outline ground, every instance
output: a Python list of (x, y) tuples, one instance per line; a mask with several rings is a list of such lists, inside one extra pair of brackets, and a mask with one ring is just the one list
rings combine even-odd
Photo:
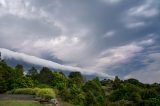
[(45, 106), (43, 105), (42, 105), (37, 102), (32, 101), (28, 100), (0, 100), (0, 106)]
[[(34, 101), (34, 97), (30, 95), (12, 95), (4, 94), (0, 94), (0, 106), (48, 106), (50, 105), (45, 105), (38, 103), (40, 102)], [(61, 105), (59, 106), (74, 106), (65, 102), (61, 102)]]
[(34, 102), (33, 96), (29, 95), (14, 95), (0, 94), (0, 106), (45, 106), (43, 105), (42, 105), (39, 103), (35, 101)]

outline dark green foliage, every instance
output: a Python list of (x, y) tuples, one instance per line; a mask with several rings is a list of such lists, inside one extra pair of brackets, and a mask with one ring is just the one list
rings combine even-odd
[(114, 102), (109, 103), (108, 106), (135, 106), (135, 104), (131, 101), (125, 100), (124, 99)]
[(129, 83), (140, 87), (144, 87), (145, 85), (137, 80), (138, 79), (129, 78), (131, 79), (125, 80), (124, 81), (125, 83)]
[(80, 72), (71, 72), (68, 77), (69, 77), (69, 86), (72, 86), (72, 84), (76, 84), (77, 86), (81, 86), (84, 82), (84, 78), (81, 74)]
[(27, 76), (32, 78), (34, 80), (38, 80), (38, 72), (36, 68), (34, 67), (30, 67), (32, 68), (28, 70)]
[(113, 81), (109, 79), (105, 79), (101, 81), (101, 85), (103, 86), (107, 86), (113, 84)]
[(84, 94), (78, 86), (74, 84), (70, 89), (70, 99), (73, 104), (82, 105), (84, 104), (85, 96)]
[(95, 95), (99, 95), (103, 93), (102, 90), (101, 86), (99, 85), (94, 81), (90, 81), (86, 82), (86, 84), (82, 87), (84, 88), (82, 88), (84, 92), (86, 92), (90, 91)]
[(13, 88), (30, 88), (34, 86), (33, 80), (31, 78), (27, 77), (23, 76), (25, 77), (22, 77), (15, 79), (14, 83), (12, 84)]
[(7, 82), (1, 75), (0, 78), (0, 93), (2, 93), (8, 90), (7, 83)]
[(147, 99), (154, 98), (158, 96), (158, 92), (154, 89), (144, 89), (143, 91), (142, 89), (141, 95), (142, 99), (146, 100)]
[(113, 84), (113, 89), (115, 89), (119, 88), (119, 87), (121, 83), (121, 80), (117, 77), (119, 76), (115, 76), (115, 78)]
[(1, 61), (0, 64), (0, 93), (7, 92), (5, 91), (13, 89), (12, 85), (14, 82), (17, 77), (18, 79), (17, 73), (16, 75), (16, 70), (8, 66), (5, 62), (6, 61)]
[(97, 101), (95, 96), (94, 95), (90, 90), (89, 92), (84, 93), (86, 94), (86, 99), (85, 106), (100, 106)]
[(17, 64), (15, 68), (16, 72), (16, 74), (18, 77), (22, 77), (23, 76), (24, 68), (23, 70), (23, 65)]
[(40, 72), (39, 77), (39, 82), (42, 83), (51, 85), (52, 84), (53, 76), (52, 72), (49, 68), (45, 67), (43, 67)]
[[(33, 92), (30, 92), (33, 86), (34, 87), (38, 87), (38, 89), (32, 89), (36, 91), (41, 88), (51, 88), (51, 87), (55, 89), (55, 93), (57, 93), (59, 98), (60, 98), (64, 101), (70, 102), (76, 106), (160, 106), (160, 84), (156, 83), (152, 84), (144, 84), (135, 79), (120, 80), (117, 75), (114, 80), (106, 79), (100, 81), (98, 77), (88, 81), (86, 81), (80, 72), (71, 72), (67, 78), (64, 74), (65, 73), (59, 72), (53, 72), (49, 68), (45, 67), (42, 68), (39, 73), (35, 67), (33, 67), (29, 69), (27, 75), (22, 74), (24, 71), (23, 66), (18, 64), (15, 68), (13, 68), (9, 66), (4, 62), (6, 61), (0, 61), (0, 93), (3, 93), (7, 91), (13, 91), (13, 89), (17, 88), (21, 88), (21, 89), (16, 92), (21, 93), (21, 90), (24, 92), (24, 88), (25, 88), (25, 92), (27, 92), (27, 94), (33, 94)], [(51, 99), (53, 95), (47, 92), (49, 91), (47, 90), (37, 93), (40, 97), (40, 95), (46, 99)], [(43, 94), (45, 93), (44, 92), (48, 93), (44, 95)]]
[(139, 103), (138, 106), (160, 106), (160, 99), (155, 98), (151, 98), (148, 100), (144, 100)]
[(105, 101), (104, 96), (104, 92), (102, 88), (101, 84), (98, 78), (96, 78), (90, 81), (87, 81), (83, 87), (82, 88), (83, 90), (86, 94), (86, 105), (89, 104), (87, 105), (94, 106), (104, 106), (104, 102), (105, 104), (104, 99)]
[(129, 83), (125, 84), (121, 84), (119, 88), (115, 90), (113, 90), (109, 96), (110, 101), (114, 102), (117, 101), (122, 100), (122, 99), (131, 101), (135, 102), (139, 102), (141, 99), (141, 97), (139, 93), (140, 92), (139, 88), (131, 84), (127, 84)]

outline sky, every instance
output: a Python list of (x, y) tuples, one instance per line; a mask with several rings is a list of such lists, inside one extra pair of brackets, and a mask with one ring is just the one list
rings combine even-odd
[(135, 78), (145, 83), (149, 83), (160, 82), (160, 41), (160, 0), (0, 0), (0, 50), (5, 58), (13, 58), (23, 60), (30, 63), (34, 63), (52, 67), (57, 67), (60, 69), (66, 69), (72, 71), (77, 70), (87, 75), (94, 74), (102, 77), (113, 78), (114, 76), (118, 76), (122, 79)]

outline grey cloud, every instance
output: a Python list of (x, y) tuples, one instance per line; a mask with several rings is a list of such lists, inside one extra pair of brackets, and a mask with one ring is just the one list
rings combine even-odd
[(47, 66), (46, 67), (58, 69), (72, 71), (79, 71), (83, 74), (88, 75), (97, 75), (101, 77), (111, 78), (115, 78), (114, 77), (109, 75), (105, 73), (88, 70), (77, 67), (67, 66), (63, 65), (47, 60), (39, 58), (34, 56), (30, 56), (23, 53), (14, 52), (3, 48), (0, 48), (0, 52), (1, 51), (3, 55), (2, 54), (2, 58), (6, 58), (7, 60), (7, 58), (12, 59), (12, 58), (14, 59), (23, 61), (31, 64), (43, 66)]
[[(160, 26), (159, 22), (160, 22), (159, 14), (160, 8), (158, 0), (153, 1), (145, 0), (88, 0), (21, 0), (16, 0), (12, 1), (8, 0), (0, 0), (0, 13), (1, 11), (0, 20), (0, 47), (36, 56), (43, 58), (49, 58), (54, 61), (60, 62), (66, 65), (71, 65), (83, 68), (92, 68), (100, 63), (102, 59), (105, 61), (114, 56), (112, 55), (105, 54), (105, 58), (101, 57), (101, 53), (105, 51), (115, 50), (111, 54), (117, 53), (122, 51), (118, 48), (127, 47), (134, 42), (137, 42), (133, 44), (137, 47), (142, 48), (141, 53), (151, 51), (151, 49), (146, 49), (146, 48), (159, 46), (158, 40), (160, 32), (159, 30)], [(134, 58), (129, 57), (137, 57), (137, 63), (141, 64), (139, 59), (144, 57), (133, 50), (133, 52), (129, 52), (129, 55), (125, 62), (127, 64), (131, 65), (130, 61), (134, 61)], [(116, 64), (111, 65), (111, 70), (113, 75), (117, 74), (115, 70), (117, 66), (119, 67), (123, 67), (123, 61), (126, 59), (120, 59), (115, 57)], [(93, 69), (104, 69), (99, 71), (109, 72), (106, 67), (110, 67), (111, 62), (108, 64), (104, 63), (103, 65), (99, 65), (98, 67)], [(123, 76), (131, 72), (122, 72), (118, 72), (124, 75)], [(158, 47), (152, 51), (159, 52)], [(156, 36), (155, 41), (150, 40), (155, 37)], [(131, 50), (130, 49), (126, 49), (126, 53)], [(151, 33), (153, 36), (148, 37)], [(138, 70), (137, 66), (134, 70)], [(6, 5), (4, 2), (2, 1), (6, 1)], [(149, 13), (150, 17), (149, 15), (145, 13)]]
[(151, 53), (153, 54), (149, 54), (148, 58), (154, 61), (150, 63), (146, 66), (146, 67), (140, 70), (133, 72), (126, 76), (125, 75), (126, 80), (128, 78), (134, 78), (132, 77), (136, 78), (145, 83), (151, 83), (160, 82), (160, 80), (158, 76), (160, 75), (160, 68), (159, 66), (160, 62), (159, 58), (160, 60), (160, 53)]

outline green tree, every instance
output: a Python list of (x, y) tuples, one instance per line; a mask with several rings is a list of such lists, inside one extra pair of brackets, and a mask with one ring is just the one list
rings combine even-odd
[(19, 64), (17, 64), (15, 68), (17, 77), (22, 77), (23, 76), (24, 68), (23, 70), (23, 65)]
[(77, 86), (81, 86), (84, 82), (85, 81), (84, 78), (80, 72), (71, 72), (68, 77), (69, 77), (69, 86), (72, 86), (72, 84), (76, 84)]
[(102, 106), (98, 104), (96, 96), (90, 91), (89, 91), (85, 93), (85, 100), (86, 98), (85, 106)]
[(34, 86), (33, 80), (31, 78), (27, 77), (24, 76), (24, 77), (17, 78), (12, 85), (14, 89), (15, 88), (30, 88)]
[(160, 106), (160, 100), (156, 98), (151, 98), (147, 100), (145, 100), (143, 101), (138, 104), (138, 106)]
[(126, 83), (129, 83), (140, 87), (144, 87), (144, 84), (140, 82), (136, 79), (132, 78), (128, 79), (123, 81)]
[(117, 101), (122, 100), (122, 99), (130, 101), (139, 102), (141, 99), (140, 93), (140, 89), (136, 86), (132, 84), (128, 84), (130, 83), (126, 84), (121, 84), (117, 89), (112, 91), (109, 96), (110, 101), (114, 102)]
[(2, 93), (8, 90), (10, 90), (14, 88), (11, 86), (17, 78), (17, 75), (15, 74), (17, 74), (15, 69), (14, 69), (7, 65), (5, 61), (0, 61), (0, 93)]
[(83, 106), (85, 101), (85, 93), (83, 92), (82, 91), (77, 85), (73, 84), (71, 88), (70, 89), (70, 97), (69, 97), (72, 103), (76, 105), (82, 105)]
[(142, 89), (141, 95), (142, 99), (146, 100), (152, 98), (156, 98), (158, 96), (158, 92), (154, 89), (144, 89), (143, 91)]
[(66, 88), (67, 86), (67, 79), (64, 74), (63, 74), (60, 72), (53, 72), (53, 76), (52, 85), (53, 86), (58, 89), (61, 90)]
[(113, 89), (115, 89), (119, 88), (120, 85), (122, 81), (120, 80), (118, 76), (115, 76), (115, 78), (113, 84)]
[[(104, 99), (105, 101), (104, 97), (105, 95), (100, 82), (98, 78), (96, 78), (90, 81), (87, 81), (83, 87), (82, 86), (83, 91), (87, 94), (86, 97), (86, 102), (88, 103), (88, 100), (92, 99), (90, 97), (90, 96), (93, 97), (93, 102), (92, 101), (90, 105), (89, 103), (89, 105), (93, 106), (91, 105), (96, 106), (104, 106), (104, 102), (105, 104)], [(94, 103), (95, 102), (96, 100), (96, 103)], [(92, 105), (95, 104), (97, 105)]]
[(52, 84), (53, 76), (52, 72), (49, 68), (45, 67), (44, 67), (40, 70), (39, 79), (40, 83), (47, 84), (51, 85)]
[(34, 67), (30, 67), (32, 68), (28, 70), (27, 76), (32, 78), (34, 80), (38, 80), (38, 72), (36, 68)]

